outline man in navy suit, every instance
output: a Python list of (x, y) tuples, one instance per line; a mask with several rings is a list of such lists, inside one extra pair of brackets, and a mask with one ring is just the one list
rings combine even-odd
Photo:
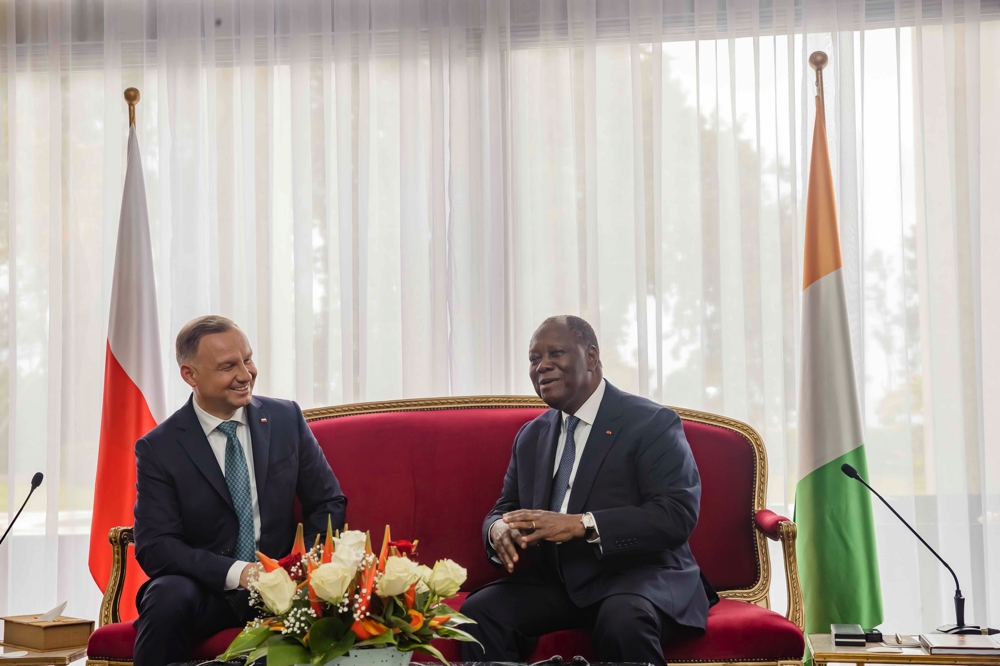
[(665, 664), (661, 645), (686, 627), (704, 631), (713, 590), (703, 579), (687, 542), (698, 520), (701, 487), (699, 474), (679, 418), (674, 411), (616, 388), (604, 380), (597, 338), (590, 324), (574, 316), (548, 318), (534, 333), (529, 348), (530, 376), (536, 392), (551, 409), (522, 427), (516, 436), (500, 499), (483, 523), (483, 536), (488, 556), (513, 574), (477, 590), (463, 603), (462, 612), (479, 623), (468, 629), (484, 646), (462, 643), (463, 660), (523, 661), (536, 637), (556, 630), (587, 628), (603, 661)]
[(329, 516), (335, 529), (343, 528), (347, 501), (336, 478), (296, 403), (251, 395), (257, 372), (247, 338), (232, 321), (216, 315), (191, 320), (177, 335), (176, 354), (182, 377), (192, 388), (192, 396), (186, 404), (136, 443), (137, 493), (134, 530), (137, 560), (149, 578), (137, 595), (139, 614), (134, 655), (135, 666), (153, 666), (189, 660), (192, 644), (223, 629), (241, 626), (252, 616), (247, 586), (258, 566), (256, 551), (278, 559), (291, 552), (296, 528), (292, 503), (300, 501), (307, 541), (326, 530)]

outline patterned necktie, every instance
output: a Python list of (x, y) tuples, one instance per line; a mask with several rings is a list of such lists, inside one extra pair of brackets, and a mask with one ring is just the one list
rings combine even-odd
[(580, 421), (579, 417), (569, 416), (566, 421), (566, 439), (564, 449), (553, 482), (550, 506), (550, 511), (560, 512), (566, 494), (569, 490), (570, 479), (576, 456), (576, 447), (574, 437), (575, 430)]
[(234, 555), (235, 559), (246, 562), (256, 562), (256, 546), (251, 489), (248, 468), (242, 445), (236, 434), (239, 421), (225, 421), (216, 428), (227, 436), (225, 459), (225, 478), (239, 522), (239, 530)]

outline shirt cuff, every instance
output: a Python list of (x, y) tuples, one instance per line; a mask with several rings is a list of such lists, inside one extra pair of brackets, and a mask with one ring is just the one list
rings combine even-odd
[[(503, 519), (498, 519), (491, 523), (488, 532), (488, 542), (491, 549), (496, 553), (496, 550), (493, 542), (492, 535), (492, 529), (494, 525)], [(497, 563), (501, 563), (499, 558), (495, 553), (490, 559)]]
[(236, 561), (231, 567), (226, 577), (224, 590), (227, 591), (238, 589), (243, 569), (247, 566), (248, 562)]
[[(596, 519), (594, 519), (594, 539), (587, 539), (588, 543), (594, 544), (599, 546), (600, 551), (603, 553), (603, 547), (601, 544), (601, 538), (599, 533), (599, 529), (596, 522)], [(592, 518), (593, 518), (593, 514), (590, 514)]]

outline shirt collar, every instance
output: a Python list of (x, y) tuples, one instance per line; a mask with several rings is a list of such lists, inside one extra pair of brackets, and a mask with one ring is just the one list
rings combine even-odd
[[(588, 399), (574, 415), (587, 425), (592, 426), (595, 420), (606, 389), (606, 380), (602, 378), (598, 386)], [(562, 411), (562, 420), (564, 427), (566, 420), (570, 415)]]
[[(192, 398), (192, 404), (196, 413), (198, 420), (202, 427), (206, 437), (218, 427), (224, 420), (210, 414), (200, 407), (196, 399)], [(229, 420), (238, 422), (246, 426), (245, 411), (245, 407), (240, 407)]]

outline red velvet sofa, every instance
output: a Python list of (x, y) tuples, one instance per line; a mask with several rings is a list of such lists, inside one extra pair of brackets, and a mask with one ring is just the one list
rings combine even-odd
[[(468, 580), (454, 603), (457, 607), (470, 591), (504, 574), (486, 560), (480, 534), (482, 520), (499, 494), (515, 434), (521, 425), (545, 409), (538, 399), (521, 397), (471, 397), (371, 403), (307, 410), (305, 415), (349, 499), (348, 526), (380, 535), (388, 522), (396, 538), (420, 539), (420, 559), (431, 562), (442, 557), (450, 557), (468, 569)], [(711, 609), (706, 634), (682, 640), (665, 648), (667, 662), (802, 664), (804, 611), (795, 558), (795, 524), (765, 509), (767, 469), (764, 443), (754, 430), (741, 422), (707, 413), (678, 409), (703, 480), (701, 515), (690, 545), (705, 575), (719, 593), (722, 601)], [(124, 552), (132, 540), (131, 528), (115, 528), (109, 535), (116, 561), (101, 611), (100, 622), (88, 645), (88, 666), (131, 665), (135, 633), (131, 622), (120, 622), (117, 606), (124, 584)], [(560, 631), (541, 637), (530, 662), (560, 654), (567, 660), (578, 654), (592, 661), (598, 659), (585, 631)], [(769, 609), (770, 566), (766, 538), (782, 541), (789, 603), (786, 617)], [(209, 659), (221, 653), (239, 630), (234, 629), (214, 636), (196, 647), (195, 658)], [(438, 646), (449, 660), (459, 659), (457, 643), (445, 641)]]

